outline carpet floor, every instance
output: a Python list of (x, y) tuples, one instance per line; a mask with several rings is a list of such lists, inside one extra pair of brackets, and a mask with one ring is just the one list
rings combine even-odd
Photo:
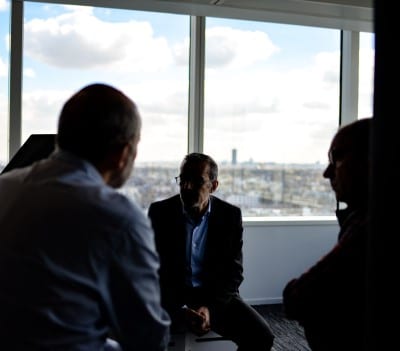
[(282, 305), (279, 304), (275, 305), (257, 305), (253, 306), (266, 320), (275, 336), (273, 351), (311, 351), (305, 339), (303, 329), (297, 322), (286, 319), (283, 312)]

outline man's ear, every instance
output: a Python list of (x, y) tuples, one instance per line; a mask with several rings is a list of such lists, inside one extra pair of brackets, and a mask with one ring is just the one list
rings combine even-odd
[(130, 149), (129, 142), (125, 144), (120, 146), (109, 151), (106, 156), (103, 160), (98, 166), (99, 169), (104, 172), (113, 171), (119, 171), (123, 169), (128, 159), (129, 153), (129, 147)]
[(215, 191), (216, 191), (216, 188), (217, 190), (219, 184), (218, 180), (214, 180), (210, 183), (212, 184), (211, 191), (210, 190), (211, 193)]
[(99, 162), (95, 166), (98, 170), (105, 182), (108, 184), (114, 179), (116, 174), (122, 174), (125, 170), (126, 165), (130, 162), (130, 152), (131, 144), (127, 143), (109, 151), (105, 157)]
[(121, 147), (116, 150), (115, 151), (115, 156), (114, 154), (115, 160), (115, 165), (116, 169), (121, 170), (123, 170), (128, 162), (130, 157), (131, 150), (131, 146), (128, 142)]

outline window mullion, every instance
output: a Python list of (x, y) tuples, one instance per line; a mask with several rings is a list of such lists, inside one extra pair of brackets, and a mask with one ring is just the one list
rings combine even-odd
[(23, 13), (24, 1), (11, 1), (11, 31), (12, 35), (10, 37), (10, 63), (9, 112), (9, 159), (11, 159), (21, 145), (21, 125), (22, 86), (22, 70), (23, 30)]
[(341, 98), (340, 125), (344, 125), (357, 119), (358, 115), (358, 97), (359, 75), (359, 32), (349, 31), (342, 31), (342, 38), (341, 69)]
[(189, 75), (189, 99), (188, 122), (188, 152), (203, 152), (204, 121), (204, 77), (205, 55), (205, 17), (197, 16), (191, 16), (190, 41)]

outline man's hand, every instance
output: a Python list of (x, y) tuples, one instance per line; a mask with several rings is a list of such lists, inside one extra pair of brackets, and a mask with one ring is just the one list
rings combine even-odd
[(208, 307), (202, 306), (195, 310), (189, 308), (185, 308), (185, 314), (186, 320), (192, 332), (199, 336), (203, 335), (210, 331), (210, 313)]

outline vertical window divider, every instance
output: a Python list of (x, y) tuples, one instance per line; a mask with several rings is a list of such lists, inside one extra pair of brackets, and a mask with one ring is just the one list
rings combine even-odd
[(341, 74), (340, 87), (341, 91), (340, 96), (341, 100), (340, 107), (340, 119), (339, 124), (344, 125), (358, 119), (358, 101), (359, 67), (359, 32), (342, 30), (341, 33)]
[(22, 109), (22, 81), (23, 41), (23, 17), (24, 1), (11, 1), (11, 13), (10, 48), (10, 72), (9, 95), (9, 150), (9, 160), (17, 152), (21, 145), (21, 135), (22, 117), (21, 113)]
[(204, 120), (204, 81), (205, 59), (205, 17), (201, 16), (190, 16), (190, 44), (189, 67), (189, 96), (188, 119), (188, 152), (203, 152)]

